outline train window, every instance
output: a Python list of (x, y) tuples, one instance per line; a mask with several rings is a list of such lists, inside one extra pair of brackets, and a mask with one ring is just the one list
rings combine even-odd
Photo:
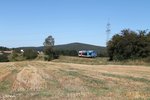
[(82, 53), (82, 55), (87, 55), (87, 52), (83, 52), (85, 53)]

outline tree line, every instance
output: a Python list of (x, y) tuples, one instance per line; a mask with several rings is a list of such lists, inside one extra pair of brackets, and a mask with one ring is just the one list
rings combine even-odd
[[(117, 61), (130, 59), (134, 59), (149, 58), (150, 60), (150, 32), (149, 32), (146, 30), (139, 31), (135, 31), (128, 29), (124, 29), (126, 30), (123, 30), (119, 33), (113, 36), (112, 39), (107, 42), (107, 52), (105, 52), (98, 54), (100, 57), (104, 57), (108, 56), (109, 58), (109, 60), (115, 60)], [(1, 50), (0, 57), (0, 62), (12, 61), (27, 60), (31, 60), (37, 58), (39, 52), (35, 49), (32, 48), (24, 49), (24, 52), (21, 52), (21, 50), (16, 48), (11, 49), (4, 47), (0, 47), (0, 52)], [(78, 56), (78, 51), (74, 50), (56, 50), (54, 47), (55, 40), (54, 39), (52, 36), (48, 36), (45, 40), (43, 44), (44, 46), (43, 52), (44, 54), (44, 60), (48, 61), (59, 58), (59, 55), (70, 56)], [(4, 51), (10, 51), (8, 50), (13, 50), (12, 54), (6, 54), (2, 52)]]
[(109, 40), (107, 44), (107, 48), (109, 59), (110, 60), (119, 60), (134, 59), (145, 58), (150, 57), (150, 32), (146, 31), (148, 30), (136, 31), (138, 32), (128, 29), (124, 29), (126, 30), (123, 30), (119, 33), (113, 36), (111, 40), (110, 41)]
[(10, 50), (10, 49), (6, 47), (0, 46), (0, 51), (6, 51)]

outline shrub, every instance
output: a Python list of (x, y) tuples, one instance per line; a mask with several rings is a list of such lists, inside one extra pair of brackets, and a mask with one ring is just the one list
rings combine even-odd
[(13, 51), (11, 55), (12, 62), (13, 61), (17, 61), (18, 53), (15, 51)]
[(46, 61), (50, 61), (54, 59), (58, 59), (59, 57), (59, 56), (58, 52), (53, 49), (54, 48), (50, 46), (46, 46), (44, 49), (44, 53), (45, 55), (44, 60)]
[(5, 54), (1, 54), (0, 57), (0, 62), (8, 62), (9, 60), (8, 61), (8, 56)]
[(44, 48), (44, 52), (45, 56), (44, 59), (45, 61), (49, 61), (54, 59), (54, 54), (53, 56), (54, 52), (54, 51), (52, 47), (51, 46), (47, 46)]
[(26, 59), (35, 59), (38, 55), (37, 51), (33, 49), (25, 49), (23, 55)]

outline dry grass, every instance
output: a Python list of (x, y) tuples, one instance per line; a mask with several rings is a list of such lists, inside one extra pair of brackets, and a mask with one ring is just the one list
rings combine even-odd
[[(85, 65), (90, 62), (88, 62), (85, 64), (62, 63), (57, 63), (57, 61), (53, 62), (35, 61), (27, 61), (29, 62), (23, 61), (25, 62), (2, 63), (0, 63), (0, 100), (61, 100), (88, 100), (86, 99), (93, 100), (146, 100), (150, 99), (150, 67), (141, 66), (115, 65)], [(92, 59), (85, 59), (86, 61), (92, 61)]]
[(108, 61), (109, 58), (105, 57), (100, 57), (92, 58), (88, 58), (76, 57), (64, 56), (60, 56), (60, 58), (53, 61), (53, 62), (57, 62), (60, 63), (58, 62), (71, 63), (81, 64), (94, 65), (109, 65), (107, 64), (112, 65), (141, 65), (150, 66), (150, 64), (147, 60), (146, 62), (145, 59), (141, 59), (133, 60), (129, 59), (131, 60), (117, 61)]

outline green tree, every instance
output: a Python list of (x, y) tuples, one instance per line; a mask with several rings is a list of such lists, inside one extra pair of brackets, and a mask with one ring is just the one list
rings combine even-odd
[(55, 42), (53, 37), (52, 36), (48, 36), (45, 40), (43, 44), (44, 46), (44, 51), (45, 57), (43, 58), (47, 61), (54, 60), (52, 59), (58, 58), (58, 57), (55, 52), (54, 49), (54, 42)]
[(48, 47), (53, 47), (55, 42), (53, 37), (52, 36), (48, 36), (45, 40), (43, 44), (45, 47), (50, 46)]
[(50, 46), (46, 46), (44, 47), (44, 51), (45, 57), (43, 58), (47, 61), (53, 60), (54, 58), (54, 51), (52, 47)]
[(23, 55), (26, 59), (35, 59), (38, 55), (37, 51), (33, 49), (25, 49)]
[(150, 43), (149, 34), (144, 30), (145, 31), (140, 31), (136, 32), (128, 29), (126, 30), (122, 30), (120, 34), (117, 34), (113, 36), (111, 40), (107, 43), (107, 47), (108, 53), (110, 60), (118, 60), (131, 59), (144, 58), (150, 56)]

